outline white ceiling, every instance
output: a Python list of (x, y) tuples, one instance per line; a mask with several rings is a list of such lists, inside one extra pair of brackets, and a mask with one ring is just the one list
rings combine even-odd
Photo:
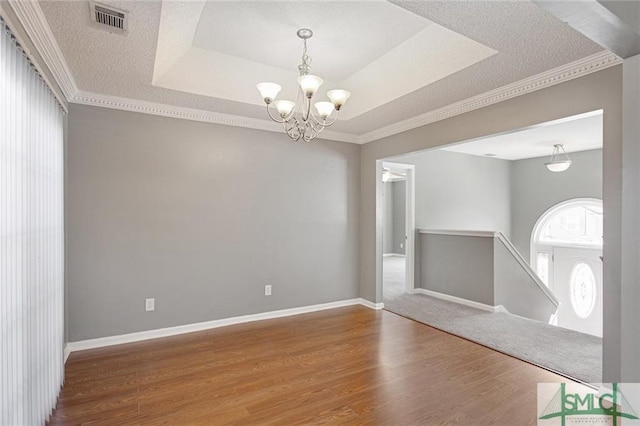
[(129, 12), (129, 31), (127, 35), (112, 34), (91, 26), (87, 1), (39, 1), (47, 22), (80, 91), (258, 120), (268, 120), (255, 83), (272, 80), (283, 86), (283, 96), (292, 97), (302, 47), (294, 32), (300, 27), (310, 27), (315, 33), (309, 44), (313, 72), (326, 79), (320, 97), (329, 89), (341, 87), (352, 91), (352, 97), (343, 109), (341, 119), (331, 129), (351, 135), (361, 135), (437, 110), (543, 73), (601, 52), (602, 48), (528, 1), (389, 2), (385, 1), (251, 1), (101, 1)]
[[(262, 81), (275, 81), (283, 87), (280, 98), (296, 101), (298, 68), (301, 61), (303, 43), (295, 34), (300, 27), (313, 28), (314, 36), (307, 42), (312, 61), (312, 73), (320, 75), (325, 81), (318, 95), (323, 98), (328, 90), (342, 88), (356, 94), (342, 111), (341, 119), (348, 120), (387, 103), (494, 55), (496, 51), (385, 1), (343, 3), (303, 2), (196, 2), (186, 7), (178, 3), (167, 3), (162, 8), (153, 85), (160, 87), (263, 106), (255, 86)], [(397, 79), (398, 64), (403, 64), (402, 77)], [(394, 28), (394, 31), (370, 30)], [(173, 47), (181, 39), (179, 50)]]
[(551, 157), (554, 144), (563, 144), (567, 153), (596, 149), (602, 148), (603, 142), (602, 120), (603, 120), (602, 112), (598, 111), (542, 124), (537, 126), (505, 134), (493, 136), (450, 146), (441, 149), (448, 151), (478, 156), (486, 156), (490, 153), (492, 157), (507, 160), (516, 160), (540, 157)]

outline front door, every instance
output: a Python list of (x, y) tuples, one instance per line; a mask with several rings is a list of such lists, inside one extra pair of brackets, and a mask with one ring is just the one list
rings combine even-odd
[(597, 336), (602, 338), (602, 263), (601, 259), (602, 251), (598, 249), (553, 247), (553, 253), (554, 277), (552, 289), (560, 301), (557, 317), (557, 325), (562, 327)]

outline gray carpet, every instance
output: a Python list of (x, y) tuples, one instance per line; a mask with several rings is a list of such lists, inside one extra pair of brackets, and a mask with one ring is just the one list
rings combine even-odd
[(544, 367), (587, 383), (600, 383), (602, 374), (602, 339), (597, 337), (504, 313), (492, 313), (419, 294), (412, 295), (404, 294), (404, 258), (389, 257), (384, 259), (384, 299), (385, 309), (473, 341), (521, 359)]

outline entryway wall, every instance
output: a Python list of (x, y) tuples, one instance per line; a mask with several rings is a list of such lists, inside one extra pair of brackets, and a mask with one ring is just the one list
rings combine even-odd
[(416, 229), (440, 230), (499, 231), (508, 236), (510, 232), (510, 161), (437, 150), (432, 150), (394, 158), (393, 161), (415, 165)]
[[(602, 199), (602, 149), (571, 153), (572, 165), (567, 171), (560, 173), (550, 172), (544, 165), (548, 157), (511, 161), (438, 150), (427, 151), (393, 158), (394, 161), (416, 165), (416, 227), (420, 229), (439, 230), (499, 231), (509, 238), (524, 259), (529, 260), (531, 233), (536, 222), (543, 213), (560, 202), (577, 198), (593, 198)], [(389, 253), (385, 244), (385, 253)]]
[(385, 225), (383, 231), (384, 254), (405, 254), (405, 237), (406, 233), (405, 218), (406, 203), (405, 201), (406, 185), (405, 181), (390, 181), (383, 184), (383, 195), (385, 202), (385, 210), (384, 214), (385, 220)]
[(528, 260), (530, 256), (530, 245), (533, 229), (540, 216), (552, 207), (561, 202), (577, 198), (591, 198), (602, 199), (603, 178), (602, 169), (602, 149), (593, 150), (571, 153), (570, 156), (573, 162), (570, 168), (564, 172), (558, 173), (549, 172), (544, 166), (544, 162), (548, 161), (548, 157), (512, 161), (511, 178), (511, 241), (524, 258)]

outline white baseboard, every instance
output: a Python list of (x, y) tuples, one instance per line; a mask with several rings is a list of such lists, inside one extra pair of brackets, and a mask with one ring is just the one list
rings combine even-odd
[(140, 341), (211, 329), (220, 327), (256, 321), (278, 318), (336, 308), (355, 305), (361, 305), (371, 309), (379, 310), (383, 308), (383, 303), (374, 303), (362, 298), (355, 298), (346, 300), (314, 305), (235, 317), (184, 325), (106, 337), (70, 342), (65, 345), (65, 362), (69, 352), (91, 349)]
[(360, 304), (368, 308), (376, 310), (380, 310), (384, 308), (384, 303), (375, 303), (365, 299), (361, 298), (360, 299)]
[(406, 255), (405, 254), (393, 253), (386, 253), (382, 255), (384, 256), (382, 257), (406, 257)]
[(481, 303), (438, 292), (421, 288), (415, 288), (413, 293), (417, 293), (426, 295), (443, 300), (460, 304), (474, 308), (490, 312), (503, 312), (500, 308), (505, 309), (501, 305), (497, 306), (493, 306)]
[[(494, 308), (494, 312), (499, 313), (505, 313), (510, 314), (510, 312), (502, 305), (496, 305)], [(512, 313), (511, 315), (513, 315)]]
[(71, 352), (71, 348), (69, 344), (70, 343), (65, 343), (64, 346), (63, 355), (64, 363), (66, 364), (68, 358)]

